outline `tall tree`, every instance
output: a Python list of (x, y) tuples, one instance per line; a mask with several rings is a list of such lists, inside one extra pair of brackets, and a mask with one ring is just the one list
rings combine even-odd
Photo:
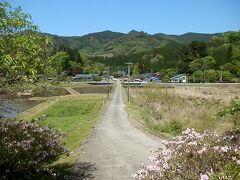
[(179, 73), (191, 73), (190, 64), (190, 63), (196, 59), (199, 59), (203, 57), (207, 56), (207, 47), (205, 43), (203, 42), (193, 41), (192, 43), (182, 48), (182, 50), (179, 54), (178, 61), (177, 60), (177, 65)]
[(139, 63), (135, 64), (134, 66), (132, 75), (135, 76), (139, 75)]
[(189, 66), (192, 72), (199, 70), (205, 71), (206, 70), (214, 66), (216, 63), (215, 59), (211, 56), (208, 56), (204, 57), (200, 59), (196, 59), (189, 64)]
[(229, 32), (225, 34), (226, 40), (227, 43), (234, 44), (239, 44), (240, 42), (240, 31), (232, 31), (234, 32)]
[(48, 66), (47, 60), (52, 43), (50, 38), (39, 35), (39, 28), (32, 23), (30, 15), (22, 12), (21, 8), (14, 8), (7, 2), (0, 2), (0, 68), (1, 72), (0, 77), (1, 84), (12, 83), (17, 80), (26, 80), (30, 78), (35, 79), (39, 73), (44, 73)]
[(193, 75), (193, 82), (202, 82), (203, 80), (203, 76), (204, 76), (202, 71), (200, 70), (198, 70), (194, 72)]
[(65, 52), (59, 52), (49, 58), (49, 60), (51, 63), (51, 69), (49, 73), (50, 74), (55, 75), (59, 75), (64, 71), (69, 71), (70, 69), (69, 55)]

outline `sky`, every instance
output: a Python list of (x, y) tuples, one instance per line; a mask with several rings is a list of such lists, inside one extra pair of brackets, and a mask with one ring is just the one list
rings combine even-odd
[(38, 25), (42, 32), (65, 36), (75, 36), (107, 30), (118, 32), (127, 33), (132, 30), (143, 31), (152, 34), (158, 33), (175, 34), (183, 34), (188, 32), (209, 33), (224, 32), (232, 30), (240, 30), (240, 0), (10, 0), (13, 6), (21, 6), (24, 12), (31, 14), (34, 24)]

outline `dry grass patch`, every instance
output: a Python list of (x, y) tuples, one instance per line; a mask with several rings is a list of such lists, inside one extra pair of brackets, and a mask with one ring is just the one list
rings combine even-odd
[(228, 105), (232, 101), (237, 101), (234, 97), (240, 94), (238, 87), (234, 88), (229, 86), (227, 87), (179, 87), (171, 88), (161, 87), (158, 85), (149, 85), (142, 89), (131, 89), (132, 103), (127, 109), (134, 118), (145, 124), (146, 127), (155, 133), (162, 135), (173, 136), (179, 134), (183, 130), (189, 127), (194, 128), (198, 131), (202, 131), (206, 130), (222, 132), (230, 129), (233, 125), (229, 119), (218, 119), (213, 117), (219, 110)]

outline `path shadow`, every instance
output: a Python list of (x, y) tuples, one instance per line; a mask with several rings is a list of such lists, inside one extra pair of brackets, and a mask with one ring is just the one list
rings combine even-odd
[(97, 170), (95, 164), (88, 162), (79, 162), (73, 165), (67, 164), (62, 164), (56, 168), (59, 170), (57, 171), (61, 172), (60, 177), (57, 179), (72, 180), (86, 180), (93, 179), (95, 178), (93, 174), (95, 170), (96, 172)]

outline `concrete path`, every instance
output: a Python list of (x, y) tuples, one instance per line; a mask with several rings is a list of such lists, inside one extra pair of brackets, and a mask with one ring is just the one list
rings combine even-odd
[(78, 179), (85, 179), (108, 180), (126, 180), (133, 179), (132, 175), (140, 168), (141, 163), (146, 162), (150, 154), (149, 149), (155, 149), (160, 146), (161, 140), (154, 136), (144, 134), (141, 130), (137, 129), (131, 125), (128, 119), (128, 115), (124, 109), (124, 103), (122, 89), (120, 82), (118, 80), (116, 89), (99, 122), (95, 127), (93, 132), (83, 147), (80, 158), (78, 162), (79, 170), (78, 175), (79, 175)]
[(65, 91), (66, 90), (72, 95), (79, 95), (80, 93), (79, 92), (75, 90), (70, 87), (65, 87)]

